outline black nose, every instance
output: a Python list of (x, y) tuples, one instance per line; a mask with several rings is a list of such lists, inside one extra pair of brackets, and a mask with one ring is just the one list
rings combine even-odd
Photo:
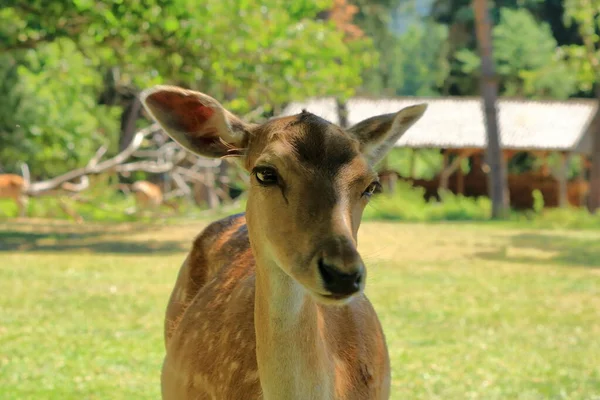
[(363, 276), (363, 268), (356, 269), (357, 271), (350, 273), (343, 272), (334, 266), (328, 264), (321, 258), (318, 262), (318, 267), (326, 289), (335, 295), (350, 295), (359, 291)]

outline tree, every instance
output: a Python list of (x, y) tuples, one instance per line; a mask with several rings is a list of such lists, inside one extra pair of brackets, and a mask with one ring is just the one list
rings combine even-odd
[(370, 69), (366, 69), (363, 74), (364, 83), (361, 93), (368, 95), (385, 96), (407, 95), (432, 96), (439, 94), (439, 88), (443, 86), (449, 72), (446, 48), (448, 33), (447, 27), (417, 14), (414, 10), (416, 1), (403, 2), (392, 0), (384, 0), (372, 1), (358, 0), (359, 10), (355, 22), (372, 37), (379, 54), (380, 62)]
[(496, 108), (497, 87), (495, 78), (491, 38), (491, 31), (486, 0), (473, 0), (473, 6), (475, 17), (476, 35), (481, 58), (481, 88), (484, 106), (487, 137), (487, 145), (486, 154), (487, 162), (490, 167), (490, 172), (488, 180), (488, 186), (492, 203), (492, 218), (502, 218), (506, 216), (509, 207), (506, 174), (506, 170), (500, 146), (500, 134), (498, 128)]
[(15, 54), (0, 54), (0, 80), (4, 99), (0, 104), (0, 164), (9, 171), (18, 171), (20, 161), (27, 161), (33, 178), (52, 176), (73, 168), (88, 160), (102, 143), (116, 141), (118, 110), (110, 107), (97, 107), (95, 100), (102, 81), (96, 70), (89, 64), (70, 39), (62, 38), (50, 43), (45, 43), (35, 50), (28, 50)]
[(600, 26), (600, 0), (566, 0), (565, 5), (565, 21), (569, 24), (575, 24), (584, 44), (566, 46), (565, 51), (577, 75), (581, 88), (585, 90), (595, 89), (595, 93), (598, 104), (595, 115), (591, 123), (592, 135), (592, 164), (590, 178), (590, 188), (588, 200), (588, 209), (594, 214), (600, 207), (600, 83), (600, 37), (598, 33)]
[[(472, 95), (478, 92), (477, 82), (478, 78), (472, 71), (477, 70), (477, 66), (464, 70), (465, 60), (456, 54), (469, 50), (474, 57), (470, 57), (470, 61), (479, 59), (476, 55), (476, 40), (472, 34), (475, 22), (470, 0), (434, 0), (431, 9), (431, 16), (436, 22), (448, 26), (449, 31), (448, 48), (448, 60), (451, 72), (444, 90), (444, 94), (459, 95)], [(564, 2), (560, 0), (505, 0), (489, 2), (488, 6), (491, 23), (494, 27), (500, 24), (503, 10), (518, 11), (517, 18), (523, 20), (527, 14), (533, 18), (534, 26), (526, 21), (526, 26), (522, 27), (517, 24), (513, 24), (522, 32), (526, 29), (535, 37), (539, 37), (540, 26), (548, 26), (552, 36), (559, 46), (578, 42), (579, 38), (576, 30), (571, 27), (565, 26), (562, 16), (564, 11)], [(542, 76), (527, 76), (528, 80), (544, 87), (527, 87), (528, 92), (534, 91), (536, 96), (551, 96), (547, 92), (551, 82), (560, 72), (550, 74), (545, 71)], [(522, 43), (520, 47), (537, 44), (533, 39), (527, 43)], [(529, 40), (524, 35), (517, 43)], [(553, 49), (546, 54), (558, 56)], [(543, 54), (537, 47), (535, 53)], [(525, 58), (529, 58), (529, 54), (525, 53)], [(500, 84), (500, 91), (504, 89)]]
[[(332, 22), (317, 20), (316, 14), (332, 6), (328, 0), (303, 0), (291, 3), (280, 0), (263, 0), (258, 4), (244, 0), (207, 0), (200, 3), (193, 0), (149, 0), (141, 3), (133, 0), (114, 0), (98, 2), (87, 0), (26, 1), (6, 0), (0, 10), (0, 53), (13, 68), (7, 71), (15, 82), (23, 82), (24, 75), (41, 86), (31, 91), (14, 90), (24, 98), (0, 104), (0, 115), (13, 115), (20, 101), (35, 103), (40, 111), (22, 120), (18, 132), (13, 124), (4, 124), (0, 133), (3, 138), (9, 138), (8, 149), (32, 164), (47, 164), (46, 159), (38, 157), (48, 146), (35, 127), (39, 125), (36, 118), (43, 119), (50, 104), (56, 105), (52, 115), (60, 115), (65, 121), (49, 121), (43, 126), (44, 135), (54, 139), (59, 128), (68, 133), (72, 128), (54, 126), (56, 122), (78, 126), (73, 118), (83, 118), (83, 110), (74, 111), (74, 107), (84, 108), (88, 113), (110, 113), (110, 120), (124, 127), (132, 124), (128, 115), (117, 116), (111, 110), (123, 111), (141, 88), (160, 83), (172, 83), (211, 93), (232, 111), (240, 114), (310, 96), (336, 95), (351, 96), (361, 84), (361, 69), (371, 65), (376, 58), (371, 41), (367, 37), (347, 42), (344, 35)], [(64, 137), (79, 153), (102, 120), (98, 115), (77, 129), (86, 135)], [(48, 64), (71, 71), (66, 78), (55, 80), (45, 67), (38, 68), (27, 59), (43, 55)], [(57, 153), (54, 169), (69, 169), (63, 153)], [(15, 158), (3, 155), (2, 162), (9, 169), (16, 169)], [(105, 101), (115, 94), (125, 94), (125, 101)], [(106, 90), (107, 76), (114, 77), (114, 90)], [(59, 54), (56, 45), (69, 47), (67, 53)], [(58, 173), (45, 170), (31, 166), (41, 174)], [(99, 107), (92, 99), (101, 99), (107, 105)], [(47, 105), (42, 107), (36, 97), (42, 97)]]
[[(500, 8), (500, 21), (492, 30), (494, 50), (494, 59), (497, 70), (500, 88), (503, 95), (510, 96), (523, 96), (533, 98), (566, 98), (576, 90), (576, 79), (569, 69), (547, 23), (538, 23), (530, 12), (525, 9), (514, 10), (507, 8)], [(456, 53), (456, 58), (462, 63), (462, 71), (476, 78), (480, 65), (480, 60), (476, 52), (464, 47)]]

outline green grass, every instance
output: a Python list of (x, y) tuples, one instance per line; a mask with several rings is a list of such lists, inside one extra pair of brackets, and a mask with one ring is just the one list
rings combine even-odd
[[(359, 239), (361, 251), (369, 267), (367, 291), (381, 319), (387, 337), (393, 368), (392, 399), (600, 399), (600, 232), (548, 231), (481, 224), (431, 224), (368, 222), (363, 225)], [(66, 221), (34, 221), (0, 222), (0, 399), (159, 399), (159, 376), (163, 353), (163, 312), (178, 269), (193, 237), (206, 222), (191, 222), (165, 225), (129, 224), (86, 224), (78, 227)]]

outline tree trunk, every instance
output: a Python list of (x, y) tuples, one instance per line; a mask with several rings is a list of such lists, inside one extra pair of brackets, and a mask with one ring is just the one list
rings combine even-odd
[(140, 114), (142, 107), (140, 100), (136, 97), (132, 98), (128, 105), (125, 108), (121, 116), (121, 129), (119, 141), (119, 151), (123, 151), (131, 142), (136, 132), (136, 122)]
[(592, 135), (592, 146), (590, 178), (588, 201), (588, 208), (591, 213), (595, 213), (600, 207), (600, 86), (599, 84), (596, 90), (596, 95), (598, 103), (595, 116), (590, 127)]
[(347, 103), (344, 101), (337, 98), (336, 99), (336, 109), (338, 116), (339, 122), (339, 126), (343, 128), (347, 128), (348, 126), (348, 114)]
[(490, 168), (490, 172), (488, 176), (488, 186), (492, 204), (492, 219), (503, 218), (507, 215), (509, 202), (506, 174), (506, 167), (502, 155), (500, 144), (500, 136), (498, 126), (496, 105), (497, 91), (497, 86), (492, 55), (491, 30), (488, 9), (486, 0), (473, 0), (472, 5), (475, 16), (476, 35), (481, 61), (481, 90), (485, 115), (485, 120), (488, 142), (486, 152), (486, 161)]

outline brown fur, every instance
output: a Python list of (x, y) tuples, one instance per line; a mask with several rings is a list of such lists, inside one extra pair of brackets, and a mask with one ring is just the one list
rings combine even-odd
[(0, 198), (8, 198), (13, 199), (17, 206), (19, 211), (19, 216), (24, 217), (26, 213), (27, 197), (25, 192), (26, 188), (26, 182), (21, 176), (13, 174), (0, 174)]
[[(167, 308), (165, 324), (166, 355), (162, 372), (162, 399), (287, 399), (345, 399), (376, 400), (389, 398), (390, 380), (389, 359), (383, 331), (373, 307), (363, 293), (366, 270), (355, 245), (362, 213), (377, 177), (372, 167), (389, 140), (395, 140), (425, 111), (423, 106), (413, 107), (372, 121), (352, 134), (306, 111), (296, 116), (275, 119), (260, 125), (245, 124), (233, 116), (207, 95), (178, 88), (160, 86), (144, 92), (144, 106), (172, 137), (189, 150), (202, 155), (229, 155), (231, 149), (243, 156), (243, 165), (252, 175), (246, 213), (214, 222), (197, 237), (180, 271)], [(327, 284), (322, 268), (323, 262), (345, 276), (360, 276), (351, 293), (338, 292)], [(275, 182), (266, 186), (257, 177), (265, 167), (277, 172)], [(228, 150), (213, 146), (218, 139), (224, 141)]]
[(147, 181), (138, 181), (131, 185), (131, 189), (135, 196), (136, 201), (138, 208), (143, 209), (148, 209), (155, 210), (163, 203), (163, 198), (162, 191), (159, 186)]
[[(260, 398), (261, 391), (255, 354), (256, 344), (254, 336), (255, 262), (250, 246), (244, 214), (229, 217), (209, 225), (195, 240), (191, 251), (181, 269), (167, 309), (165, 334), (168, 352), (163, 377), (165, 398), (182, 399), (188, 398), (247, 399)], [(336, 391), (342, 399), (380, 399), (388, 397), (389, 373), (389, 360), (382, 330), (371, 304), (363, 294), (346, 306), (334, 306), (306, 304), (305, 318), (322, 321), (313, 332), (304, 332), (327, 340), (326, 345), (327, 361), (336, 376)], [(209, 394), (200, 394), (207, 389)]]

